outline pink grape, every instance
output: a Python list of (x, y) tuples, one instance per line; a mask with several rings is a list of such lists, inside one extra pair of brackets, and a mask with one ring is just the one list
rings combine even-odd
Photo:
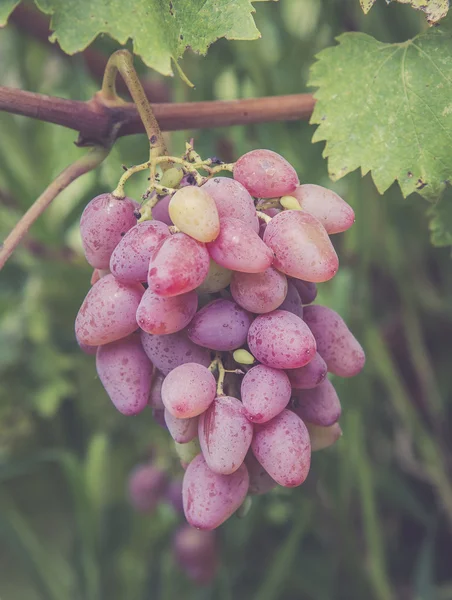
[(96, 197), (89, 202), (82, 213), (80, 224), (80, 230), (85, 256), (89, 264), (95, 268), (102, 269), (109, 269), (111, 254), (125, 233), (137, 223), (133, 212), (139, 209), (139, 204), (130, 198), (118, 199), (109, 192)]
[(177, 233), (162, 241), (155, 251), (150, 261), (148, 277), (149, 288), (155, 293), (161, 296), (174, 296), (189, 292), (199, 286), (207, 276), (209, 268), (209, 254), (205, 245), (182, 233)]
[(296, 389), (311, 389), (321, 384), (325, 380), (328, 370), (325, 362), (318, 352), (308, 364), (300, 368), (286, 370), (289, 378), (291, 386)]
[(79, 347), (82, 351), (83, 352), (88, 355), (96, 355), (97, 350), (98, 346), (92, 346), (85, 344), (81, 342), (77, 339), (77, 342)]
[(303, 421), (315, 424), (321, 426), (329, 426), (337, 422), (341, 414), (341, 405), (335, 389), (332, 383), (327, 378), (320, 385), (312, 389), (298, 390), (294, 393), (295, 402), (293, 410)]
[(288, 410), (284, 410), (270, 421), (261, 425), (255, 425), (255, 431), (251, 447), (254, 455), (272, 478), (281, 485), (287, 487), (294, 487), (303, 483), (309, 473), (311, 453), (308, 430), (302, 420), (294, 413)]
[(76, 338), (82, 343), (91, 346), (106, 344), (127, 336), (138, 328), (135, 315), (144, 290), (141, 284), (123, 284), (119, 282), (111, 274), (105, 276), (92, 286), (84, 300), (77, 315), (75, 325)]
[(306, 423), (310, 438), (312, 451), (316, 451), (324, 449), (334, 444), (342, 435), (342, 431), (338, 422), (328, 427), (324, 427), (316, 425), (310, 423)]
[(167, 225), (158, 221), (145, 221), (137, 224), (129, 230), (119, 242), (112, 254), (110, 260), (110, 271), (119, 281), (128, 283), (141, 282), (146, 282), (148, 273), (150, 259), (154, 251), (162, 240), (170, 236), (170, 233)]
[(278, 306), (279, 310), (285, 310), (303, 319), (303, 305), (299, 294), (295, 286), (289, 279), (287, 282), (287, 293), (285, 298), (283, 302)]
[(199, 418), (198, 436), (204, 459), (211, 470), (220, 474), (230, 474), (236, 471), (242, 464), (250, 446), (253, 435), (253, 426), (246, 418), (242, 403), (237, 398), (226, 396), (219, 396)]
[(247, 468), (243, 463), (237, 471), (229, 475), (217, 474), (209, 468), (203, 456), (199, 454), (188, 466), (184, 476), (183, 485), (183, 497), (184, 511), (187, 521), (194, 527), (204, 530), (213, 530), (224, 522), (238, 509), (245, 499), (249, 484), (249, 478)]
[(296, 210), (285, 210), (274, 217), (268, 224), (264, 234), (264, 242), (273, 250), (275, 257), (273, 266), (287, 275), (312, 282), (323, 282), (332, 278), (338, 270), (338, 258), (327, 233), (318, 219), (307, 213)]
[(294, 278), (287, 279), (294, 285), (297, 290), (303, 305), (310, 304), (316, 299), (317, 295), (317, 285), (313, 282), (309, 282)]
[(219, 564), (217, 543), (215, 532), (196, 529), (185, 523), (176, 531), (172, 546), (175, 561), (186, 574), (189, 579), (200, 585), (207, 585), (213, 580), (217, 572)]
[(208, 192), (215, 202), (219, 214), (220, 220), (226, 217), (230, 217), (238, 219), (242, 221), (257, 233), (259, 232), (259, 220), (257, 216), (253, 198), (242, 184), (233, 179), (225, 177), (215, 177), (208, 180), (201, 188)]
[(150, 394), (149, 396), (148, 403), (152, 408), (157, 409), (163, 410), (164, 408), (163, 402), (161, 398), (161, 388), (163, 383), (164, 377), (162, 373), (155, 369), (154, 369)]
[(136, 415), (146, 407), (150, 393), (152, 377), (152, 365), (142, 348), (139, 336), (133, 335), (127, 338), (99, 347), (96, 357), (96, 367), (98, 375), (106, 391), (114, 405), (123, 415)]
[(248, 453), (245, 459), (245, 464), (247, 467), (249, 475), (249, 488), (248, 493), (252, 495), (257, 495), (264, 494), (275, 488), (277, 484), (266, 471), (251, 452)]
[(279, 369), (290, 369), (304, 366), (313, 358), (316, 352), (316, 345), (314, 337), (305, 323), (298, 317), (286, 311), (276, 310), (272, 312), (258, 316), (250, 326), (247, 339), (250, 350), (257, 360), (267, 366)]
[(193, 318), (187, 330), (189, 338), (196, 344), (213, 350), (222, 351), (227, 351), (236, 349), (243, 345), (247, 338), (248, 330), (252, 321), (252, 315), (239, 306), (234, 302), (224, 299), (217, 299), (204, 306)]
[(245, 375), (242, 381), (241, 388), (241, 396), (246, 415), (249, 420), (255, 423), (263, 423), (270, 420), (286, 408), (291, 396), (291, 387), (289, 379), (285, 372), (280, 370), (271, 368), (264, 365), (257, 365), (249, 370)]
[(228, 269), (248, 273), (257, 273), (265, 271), (272, 264), (273, 258), (273, 253), (262, 240), (257, 233), (239, 219), (231, 218), (227, 217), (222, 219), (220, 233), (216, 240), (207, 244), (208, 251), (212, 259), (218, 264)]
[(184, 233), (200, 242), (209, 242), (215, 240), (220, 231), (220, 224), (218, 211), (214, 200), (205, 189), (195, 186), (186, 186), (181, 188), (173, 195), (169, 204), (169, 213), (170, 217), (176, 226)]
[(354, 212), (350, 205), (332, 190), (315, 184), (304, 184), (299, 186), (290, 194), (297, 199), (303, 211), (313, 215), (320, 221), (325, 228), (328, 234), (332, 234), (342, 232), (350, 228), (353, 224), (355, 220)]
[(174, 417), (178, 418), (185, 419), (197, 416), (205, 411), (214, 400), (216, 393), (216, 382), (212, 373), (205, 367), (196, 363), (186, 363), (175, 368), (168, 374), (163, 382), (162, 389), (162, 400), (165, 407)]
[(260, 314), (270, 312), (278, 308), (285, 298), (287, 293), (287, 279), (284, 274), (270, 267), (261, 273), (245, 273), (235, 272), (232, 277), (230, 288), (232, 296), (237, 303), (242, 307), (251, 312)]
[(156, 368), (165, 375), (178, 366), (187, 363), (198, 363), (206, 367), (210, 365), (211, 359), (209, 351), (205, 348), (201, 348), (188, 339), (185, 331), (181, 331), (173, 334), (165, 335), (153, 335), (142, 332), (141, 339), (143, 347), (147, 355)]
[(195, 314), (198, 306), (198, 297), (195, 291), (191, 291), (177, 296), (164, 297), (156, 295), (149, 287), (145, 292), (136, 313), (136, 320), (141, 329), (151, 334), (160, 335), (174, 333), (181, 330), (187, 326)]
[(318, 350), (328, 367), (328, 371), (341, 377), (353, 377), (361, 371), (365, 363), (365, 353), (361, 346), (338, 313), (328, 307), (317, 305), (305, 307), (304, 318), (316, 339)]
[(173, 223), (169, 215), (169, 211), (168, 209), (171, 198), (172, 197), (168, 195), (161, 198), (158, 202), (152, 209), (152, 216), (154, 220), (162, 222), (169, 226), (174, 224)]
[(188, 443), (196, 437), (198, 433), (198, 417), (195, 417), (184, 419), (174, 417), (166, 408), (164, 411), (164, 417), (166, 425), (171, 436), (177, 443)]
[(297, 174), (294, 168), (280, 155), (270, 150), (264, 149), (257, 149), (249, 152), (239, 158), (235, 164), (233, 172), (233, 176), (235, 180), (240, 182), (250, 193), (253, 196), (261, 198), (272, 198), (290, 194), (294, 191), (299, 182)]
[(144, 513), (148, 513), (154, 510), (164, 494), (167, 484), (167, 477), (165, 473), (151, 464), (143, 464), (135, 467), (131, 473), (128, 480), (128, 495), (130, 503), (135, 510)]

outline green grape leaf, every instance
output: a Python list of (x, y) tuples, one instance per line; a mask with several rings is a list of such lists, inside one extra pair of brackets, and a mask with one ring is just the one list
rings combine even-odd
[[(441, 19), (445, 17), (449, 9), (449, 0), (394, 0), (403, 4), (410, 4), (415, 9), (424, 11), (427, 17), (427, 20), (432, 24), (437, 22)], [(366, 15), (375, 3), (376, 0), (360, 0), (361, 7)], [(386, 0), (387, 4), (392, 0)]]
[(52, 40), (57, 42), (66, 53), (73, 54), (84, 49), (100, 34), (107, 34), (123, 45), (131, 38), (135, 54), (139, 55), (148, 66), (165, 75), (173, 75), (171, 60), (177, 63), (187, 49), (205, 55), (209, 46), (218, 39), (224, 37), (228, 39), (247, 40), (258, 39), (260, 35), (253, 18), (254, 8), (251, 0), (133, 0), (125, 3), (121, 0), (88, 0), (82, 1), (54, 0), (35, 0), (37, 5), (42, 11), (51, 15)]
[(446, 192), (437, 203), (430, 207), (427, 212), (427, 215), (430, 219), (429, 227), (431, 243), (435, 246), (452, 246), (452, 188), (447, 186)]
[(0, 0), (0, 27), (4, 27), (7, 23), (9, 17), (14, 8), (19, 4), (20, 0)]
[(370, 171), (378, 191), (383, 194), (394, 181), (398, 182), (404, 196), (416, 191), (428, 199), (437, 199), (447, 182), (452, 179), (452, 34), (437, 27), (404, 43), (388, 44), (379, 42), (372, 37), (361, 33), (342, 34), (338, 39), (339, 44), (319, 53), (311, 71), (309, 85), (318, 88), (315, 94), (317, 100), (310, 123), (319, 125), (313, 136), (313, 142), (326, 141), (324, 156), (328, 158), (328, 166), (331, 179), (337, 180), (358, 168), (365, 174)]

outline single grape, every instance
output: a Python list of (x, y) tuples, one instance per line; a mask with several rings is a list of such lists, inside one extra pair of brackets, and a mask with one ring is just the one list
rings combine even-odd
[(271, 368), (264, 365), (257, 365), (249, 370), (245, 375), (242, 381), (241, 388), (241, 395), (245, 414), (249, 420), (255, 423), (263, 423), (271, 419), (285, 409), (290, 400), (291, 394), (291, 388), (289, 379), (285, 372), (280, 370)]
[(232, 218), (222, 218), (220, 233), (216, 240), (207, 244), (208, 251), (212, 259), (218, 264), (228, 269), (249, 273), (257, 273), (265, 271), (273, 263), (273, 253), (266, 245), (256, 232), (239, 220)]
[(166, 377), (162, 386), (162, 399), (166, 409), (176, 418), (186, 419), (197, 416), (204, 412), (214, 400), (216, 395), (216, 381), (211, 371), (202, 365), (195, 363), (187, 363), (174, 368)]
[(296, 389), (312, 389), (319, 385), (325, 380), (328, 370), (325, 362), (318, 352), (317, 352), (313, 359), (305, 366), (300, 368), (286, 370), (289, 378), (291, 386)]
[(214, 531), (204, 531), (194, 528), (187, 524), (183, 524), (176, 532), (173, 540), (172, 549), (175, 561), (190, 580), (194, 581), (197, 585), (207, 585), (215, 578), (219, 564), (217, 543)]
[(176, 166), (168, 169), (164, 171), (160, 180), (160, 185), (163, 187), (176, 188), (181, 182), (184, 176), (184, 172), (180, 166)]
[(365, 354), (363, 349), (338, 313), (325, 306), (316, 305), (305, 307), (304, 318), (316, 339), (318, 350), (328, 367), (328, 371), (341, 377), (353, 377), (361, 371), (365, 363)]
[(311, 454), (310, 441), (308, 431), (302, 420), (294, 413), (288, 410), (284, 410), (267, 423), (255, 426), (255, 432), (251, 446), (254, 455), (270, 476), (279, 484), (285, 487), (294, 487), (304, 483), (309, 471)]
[(312, 303), (316, 299), (317, 295), (317, 285), (313, 282), (309, 282), (294, 278), (287, 279), (294, 285), (297, 290), (303, 305), (306, 305)]
[(247, 338), (248, 330), (252, 321), (252, 315), (239, 306), (234, 302), (221, 298), (211, 302), (202, 308), (193, 318), (187, 330), (189, 338), (196, 344), (217, 351), (227, 351), (236, 349), (243, 345)]
[(164, 408), (163, 402), (161, 396), (161, 388), (164, 380), (164, 376), (161, 372), (154, 368), (152, 379), (151, 391), (149, 396), (148, 403), (152, 408), (156, 409), (163, 410)]
[(308, 422), (316, 425), (328, 427), (339, 420), (341, 413), (341, 405), (335, 389), (332, 383), (327, 378), (320, 385), (312, 389), (294, 390), (294, 403), (293, 410), (304, 422)]
[(126, 232), (136, 224), (136, 218), (133, 213), (139, 208), (139, 204), (130, 198), (118, 199), (109, 192), (96, 197), (89, 202), (82, 213), (80, 224), (80, 230), (85, 256), (89, 264), (95, 268), (102, 269), (108, 269), (112, 252)]
[(311, 424), (312, 423), (306, 423), (310, 438), (312, 451), (316, 451), (324, 449), (334, 444), (342, 435), (342, 431), (338, 422), (328, 427), (323, 427)]
[(149, 287), (145, 292), (136, 313), (136, 320), (141, 329), (148, 333), (157, 335), (170, 334), (181, 330), (187, 326), (195, 314), (198, 306), (198, 297), (195, 291), (191, 291), (177, 296), (164, 297), (156, 295)]
[(259, 362), (267, 366), (279, 369), (290, 369), (304, 366), (313, 358), (316, 352), (316, 343), (313, 335), (302, 319), (286, 311), (276, 310), (272, 312), (258, 316), (250, 326), (247, 337), (249, 349)]
[(165, 473), (151, 464), (142, 464), (136, 466), (132, 471), (128, 480), (128, 496), (130, 503), (135, 510), (139, 512), (146, 513), (152, 512), (165, 493), (167, 485), (167, 477)]
[(152, 377), (152, 365), (142, 348), (139, 336), (135, 334), (127, 338), (99, 347), (96, 357), (96, 367), (98, 375), (106, 391), (114, 405), (123, 415), (136, 415), (146, 407), (150, 393)]
[(157, 203), (152, 209), (152, 216), (154, 220), (162, 222), (169, 226), (174, 224), (173, 223), (169, 215), (169, 204), (171, 200), (171, 196), (167, 195), (160, 199)]
[(257, 495), (265, 494), (275, 488), (277, 484), (270, 476), (261, 464), (260, 464), (251, 451), (249, 451), (245, 459), (245, 464), (248, 470), (249, 476), (249, 485), (248, 494)]
[(312, 282), (323, 282), (332, 278), (338, 270), (338, 258), (327, 233), (318, 219), (303, 211), (287, 210), (276, 215), (267, 225), (263, 239), (267, 246), (273, 250), (275, 257), (273, 266), (287, 275)]
[(243, 463), (237, 471), (229, 475), (217, 474), (210, 469), (201, 453), (191, 461), (186, 470), (183, 481), (183, 500), (185, 517), (192, 526), (202, 530), (213, 530), (224, 522), (238, 509), (245, 499), (249, 485), (249, 476), (246, 468)]
[(153, 408), (152, 411), (152, 415), (156, 423), (162, 428), (167, 430), (166, 421), (165, 423), (164, 414), (164, 409), (157, 408)]
[(280, 155), (270, 150), (264, 149), (257, 149), (249, 152), (239, 158), (235, 164), (233, 172), (233, 176), (235, 180), (240, 182), (249, 192), (253, 196), (260, 198), (272, 198), (290, 194), (294, 191), (299, 182), (297, 174), (294, 168)]
[(210, 242), (216, 239), (220, 231), (220, 224), (218, 212), (215, 202), (211, 196), (202, 188), (195, 186), (187, 186), (180, 189), (173, 195), (169, 204), (169, 215), (174, 224), (184, 233), (200, 242)]
[(233, 179), (225, 177), (215, 177), (208, 180), (202, 187), (214, 200), (219, 214), (220, 220), (225, 217), (230, 217), (238, 219), (242, 221), (257, 233), (259, 232), (259, 220), (257, 216), (253, 198), (242, 184)]
[(242, 307), (251, 312), (260, 314), (270, 312), (279, 307), (286, 297), (287, 291), (287, 279), (284, 274), (271, 267), (260, 273), (245, 273), (235, 272), (232, 278), (230, 288), (232, 296), (237, 303)]
[(230, 284), (233, 273), (232, 271), (221, 266), (211, 259), (210, 258), (209, 270), (206, 278), (197, 289), (197, 292), (203, 294), (209, 294), (216, 293), (226, 288)]
[(206, 278), (209, 268), (209, 255), (205, 245), (182, 233), (177, 233), (162, 241), (155, 251), (150, 262), (148, 276), (149, 288), (155, 293), (161, 296), (174, 296), (188, 292), (198, 287)]
[(90, 289), (81, 306), (76, 318), (75, 327), (76, 337), (81, 343), (91, 346), (106, 344), (128, 336), (138, 328), (135, 315), (144, 290), (141, 284), (123, 284), (117, 281), (113, 275), (107, 275), (101, 279)]
[(321, 186), (313, 184), (306, 184), (298, 186), (291, 195), (297, 199), (303, 211), (313, 215), (322, 223), (328, 234), (332, 234), (342, 232), (350, 228), (353, 224), (355, 220), (354, 212), (350, 205), (344, 201), (341, 197), (331, 190)]
[(187, 363), (198, 363), (206, 367), (210, 366), (211, 360), (210, 353), (206, 348), (202, 348), (193, 343), (187, 336), (185, 331), (181, 331), (173, 334), (165, 335), (153, 335), (142, 332), (141, 337), (141, 341), (144, 349), (147, 355), (156, 368), (165, 375), (178, 366)]
[(164, 414), (165, 422), (169, 432), (173, 440), (181, 444), (188, 443), (196, 437), (198, 433), (198, 417), (195, 417), (184, 419), (174, 417), (166, 408)]
[(287, 282), (287, 293), (285, 298), (283, 302), (278, 306), (279, 310), (284, 310), (292, 313), (300, 318), (303, 318), (303, 305), (299, 294), (295, 286), (289, 279)]
[(242, 404), (237, 398), (226, 396), (219, 396), (199, 418), (198, 435), (202, 452), (205, 460), (210, 469), (216, 473), (223, 474), (230, 474), (236, 471), (242, 464), (250, 446), (253, 435), (253, 426), (246, 418)]
[(142, 282), (146, 282), (148, 273), (150, 259), (154, 251), (162, 240), (170, 236), (170, 233), (167, 225), (158, 221), (145, 221), (134, 225), (124, 236), (113, 251), (110, 260), (110, 271), (119, 281), (127, 283)]

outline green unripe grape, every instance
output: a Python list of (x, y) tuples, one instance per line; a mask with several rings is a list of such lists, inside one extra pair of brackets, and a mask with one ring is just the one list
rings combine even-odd
[(184, 175), (182, 169), (176, 167), (172, 167), (164, 172), (160, 181), (160, 185), (164, 187), (173, 188), (177, 188), (181, 181)]

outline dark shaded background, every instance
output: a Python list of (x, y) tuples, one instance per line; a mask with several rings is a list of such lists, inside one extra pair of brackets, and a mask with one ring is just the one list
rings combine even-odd
[[(65, 191), (37, 224), (0, 276), (0, 595), (3, 600), (163, 600), (184, 599), (329, 600), (452, 599), (452, 458), (450, 438), (451, 392), (450, 340), (452, 333), (452, 289), (450, 250), (430, 247), (425, 201), (414, 195), (404, 200), (395, 185), (381, 198), (369, 178), (354, 174), (332, 186), (328, 178), (321, 144), (310, 145), (313, 128), (305, 123), (283, 123), (172, 134), (167, 140), (174, 155), (182, 153), (184, 140), (195, 135), (197, 150), (204, 156), (217, 155), (228, 161), (255, 147), (268, 147), (284, 155), (296, 167), (302, 181), (333, 187), (356, 209), (356, 224), (349, 232), (334, 237), (342, 267), (333, 281), (320, 286), (319, 301), (339, 311), (365, 348), (368, 359), (364, 372), (353, 380), (336, 380), (343, 406), (343, 437), (334, 448), (315, 454), (308, 482), (296, 490), (279, 489), (255, 500), (250, 515), (242, 520), (233, 517), (220, 529), (221, 569), (212, 586), (197, 589), (175, 566), (169, 546), (179, 519), (169, 506), (161, 505), (153, 516), (135, 516), (125, 501), (125, 480), (132, 466), (147, 457), (152, 446), (164, 457), (170, 448), (169, 436), (153, 422), (149, 411), (130, 419), (116, 413), (96, 377), (93, 358), (80, 353), (74, 338), (73, 322), (92, 275), (79, 250), (78, 221), (84, 206), (94, 195), (114, 188), (125, 164), (141, 163), (147, 152), (143, 135), (120, 140), (104, 164)], [(154, 79), (154, 97), (171, 96), (174, 100), (223, 99), (304, 92), (313, 56), (343, 31), (362, 30), (384, 41), (403, 41), (425, 28), (424, 18), (408, 7), (379, 2), (365, 18), (357, 0), (282, 0), (277, 4), (258, 3), (257, 21), (264, 38), (255, 42), (217, 42), (206, 57), (187, 56), (182, 65), (197, 88), (193, 92), (179, 80), (162, 79), (140, 67), (143, 77)], [(81, 152), (73, 145), (74, 133), (55, 126), (0, 113), (0, 234), (2, 238), (51, 179)], [(38, 22), (17, 17), (0, 34), (0, 84), (77, 99), (88, 99), (98, 88), (92, 54), (89, 67), (81, 56), (63, 57), (55, 48), (32, 37)], [(138, 199), (146, 184), (138, 175), (128, 185), (128, 194)], [(106, 56), (117, 47), (109, 39), (98, 39), (93, 48)], [(176, 461), (169, 459), (169, 468), (177, 474)]]

